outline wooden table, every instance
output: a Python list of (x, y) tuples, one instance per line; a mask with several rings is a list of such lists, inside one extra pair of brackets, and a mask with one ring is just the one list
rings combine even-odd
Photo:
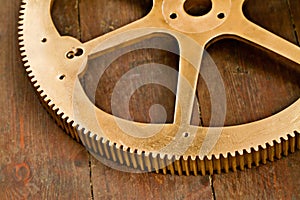
[[(42, 107), (35, 93), (28, 80), (19, 55), (17, 30), (18, 12), (21, 1), (1, 0), (0, 40), (2, 45), (0, 57), (1, 89), (0, 106), (2, 113), (0, 120), (0, 199), (7, 199), (300, 199), (300, 151), (271, 163), (243, 171), (233, 172), (227, 174), (208, 176), (172, 176), (149, 173), (141, 174), (131, 174), (118, 171), (108, 168), (92, 157), (84, 147), (74, 141), (60, 129)], [(224, 80), (227, 94), (228, 108), (226, 119), (226, 125), (238, 124), (257, 120), (272, 115), (289, 105), (300, 96), (300, 76), (299, 67), (267, 52), (255, 48), (234, 40), (223, 40), (210, 46), (208, 51), (217, 65)], [(61, 34), (73, 36), (84, 42), (121, 26), (143, 15), (150, 1), (126, 0), (88, 0), (84, 1), (74, 0), (61, 0), (55, 2), (52, 13), (55, 23)], [(300, 0), (272, 0), (268, 1), (250, 0), (245, 12), (251, 20), (294, 43), (299, 45), (300, 27)], [(207, 89), (199, 83), (198, 96), (200, 100), (200, 108), (202, 112), (202, 125), (206, 125), (210, 118), (209, 112), (210, 108)], [(133, 112), (140, 119), (145, 120), (137, 109)], [(100, 103), (106, 102), (108, 98), (100, 99)], [(172, 97), (169, 103), (173, 104)]]

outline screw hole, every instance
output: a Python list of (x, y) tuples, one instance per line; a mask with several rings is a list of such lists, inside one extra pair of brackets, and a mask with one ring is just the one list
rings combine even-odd
[(224, 19), (225, 18), (225, 14), (224, 13), (220, 13), (216, 16), (220, 19)]
[(172, 13), (171, 15), (170, 13), (170, 18), (172, 19), (176, 19), (177, 18), (177, 14), (176, 13)]
[(187, 138), (191, 135), (187, 132), (186, 132), (182, 135), (186, 138)]
[(82, 48), (77, 48), (75, 54), (76, 57), (78, 57), (82, 55), (83, 55), (84, 52)]
[(61, 80), (63, 80), (67, 77), (65, 75), (61, 75), (59, 78)]
[(67, 58), (69, 59), (73, 59), (75, 56), (73, 51), (69, 51), (66, 55)]
[(42, 43), (46, 43), (47, 42), (47, 38), (43, 38), (41, 41)]

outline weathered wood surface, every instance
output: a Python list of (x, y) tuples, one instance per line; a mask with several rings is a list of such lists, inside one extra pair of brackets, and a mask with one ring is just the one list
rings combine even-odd
[[(26, 77), (19, 54), (17, 38), (17, 28), (19, 1), (1, 0), (0, 41), (2, 45), (0, 65), (1, 92), (0, 105), (2, 113), (0, 117), (0, 199), (7, 199), (171, 199), (300, 199), (300, 151), (294, 154), (274, 163), (241, 172), (210, 176), (187, 177), (167, 176), (152, 174), (130, 174), (110, 169), (90, 156), (85, 148), (73, 141), (58, 128), (39, 103), (31, 86)], [(281, 110), (300, 96), (300, 83), (299, 72), (288, 62), (236, 41), (228, 40), (216, 43), (207, 50), (217, 65), (224, 79), (228, 100), (228, 112), (226, 118), (226, 125), (238, 124), (255, 120), (268, 116)], [(74, 36), (82, 41), (86, 41), (130, 22), (144, 15), (148, 2), (133, 0), (91, 0), (87, 1), (69, 0), (61, 0), (54, 3), (53, 17), (61, 34)], [(251, 0), (247, 12), (250, 19), (273, 32), (299, 45), (300, 25), (300, 1), (292, 0), (283, 1), (279, 0), (265, 1)], [(168, 114), (173, 112), (174, 97), (166, 98), (163, 88), (150, 87), (151, 95), (143, 97), (143, 93), (147, 92), (147, 88), (143, 88), (136, 95), (136, 99), (133, 104), (132, 113), (136, 121), (145, 121), (149, 120), (146, 112), (141, 114), (138, 110), (148, 110), (158, 93), (161, 100), (158, 103), (169, 104)], [(209, 94), (200, 79), (198, 93), (203, 126), (209, 124), (210, 114)], [(167, 56), (162, 52), (154, 54), (148, 51), (143, 53), (149, 60), (174, 66), (174, 59), (163, 59)], [(114, 84), (112, 71), (103, 81), (107, 84)], [(109, 112), (108, 98), (102, 98), (100, 94), (98, 104), (104, 103)], [(121, 65), (114, 64), (116, 73), (125, 73), (126, 69), (120, 72)], [(130, 64), (133, 60), (121, 60)], [(106, 93), (99, 88), (99, 94)]]

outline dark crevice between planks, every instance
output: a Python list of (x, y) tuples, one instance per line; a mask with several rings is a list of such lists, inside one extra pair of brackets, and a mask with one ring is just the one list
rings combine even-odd
[(293, 27), (295, 38), (298, 46), (300, 46), (299, 40), (299, 36), (296, 29), (296, 25), (293, 13), (292, 13), (290, 0), (286, 0), (286, 2), (288, 6), (290, 17)]
[(91, 196), (91, 200), (94, 200), (94, 190), (93, 183), (92, 179), (93, 181), (92, 176), (93, 176), (92, 169), (92, 156), (89, 152), (89, 163), (90, 175), (89, 173), (90, 177), (89, 176), (90, 180), (90, 184)]
[(213, 199), (216, 200), (215, 190), (214, 185), (214, 176), (213, 175), (209, 175), (210, 184), (212, 192)]
[(77, 14), (78, 18), (78, 35), (80, 39), (81, 42), (82, 38), (81, 29), (81, 24), (80, 9), (80, 0), (76, 0), (76, 7), (78, 11), (78, 16)]

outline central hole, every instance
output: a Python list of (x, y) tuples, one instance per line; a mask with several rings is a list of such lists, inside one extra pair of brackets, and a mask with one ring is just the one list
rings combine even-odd
[(188, 14), (192, 16), (202, 16), (207, 14), (212, 8), (212, 4), (211, 0), (186, 0), (184, 4), (184, 9), (186, 12)]

